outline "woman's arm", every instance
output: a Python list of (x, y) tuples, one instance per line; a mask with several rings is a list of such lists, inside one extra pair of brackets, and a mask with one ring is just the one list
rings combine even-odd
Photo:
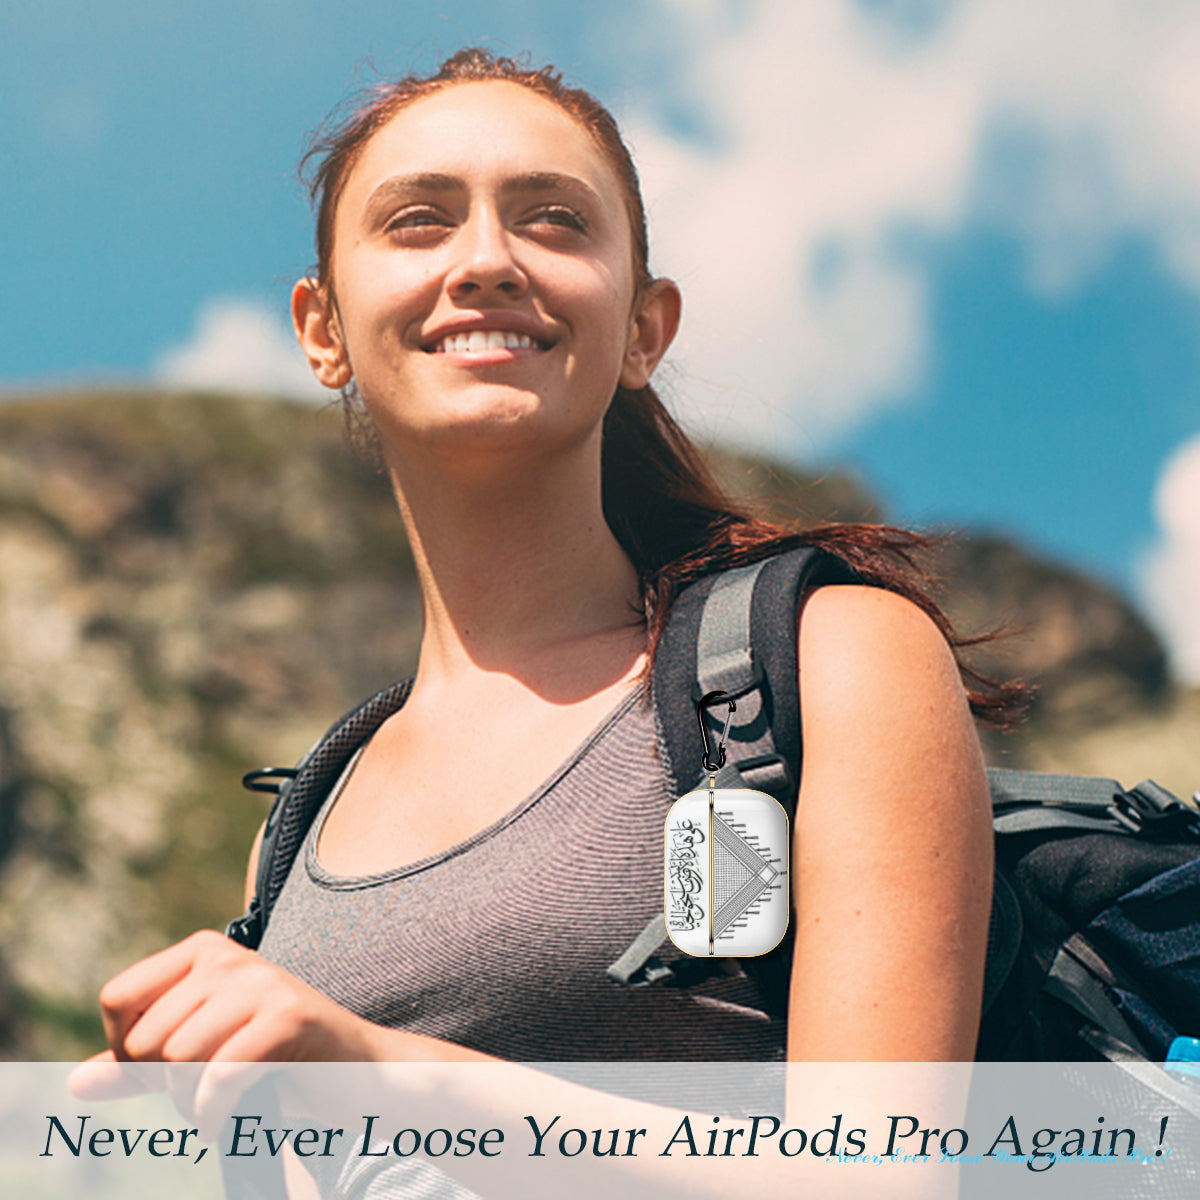
[(789, 1008), (789, 1058), (798, 1061), (948, 1061), (972, 1059), (978, 1029), (992, 880), (991, 809), (981, 753), (954, 656), (933, 622), (911, 602), (885, 590), (845, 585), (820, 589), (805, 603), (800, 624), (800, 687), (804, 740), (803, 780), (793, 827), (794, 961)]

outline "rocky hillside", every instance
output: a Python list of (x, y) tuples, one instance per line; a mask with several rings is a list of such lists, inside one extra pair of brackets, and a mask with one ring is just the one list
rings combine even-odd
[(21, 1045), (36, 1055), (71, 1052), (65, 1034), (93, 1036), (96, 985), (132, 958), (198, 926), (222, 924), (240, 905), (245, 855), (265, 805), (238, 788), (240, 773), (266, 762), (293, 762), (325, 725), (356, 698), (412, 668), (417, 634), (417, 607), (410, 562), (388, 489), (345, 451), (337, 412), (208, 397), (87, 396), (0, 407), (0, 709), (7, 715), (5, 817), (10, 833), (0, 874), (0, 942), (12, 980), (5, 1019)]
[[(245, 854), (266, 803), (238, 789), (240, 773), (261, 764), (293, 762), (330, 720), (357, 699), (413, 669), (419, 612), (412, 568), (387, 486), (346, 451), (338, 413), (268, 401), (210, 396), (90, 395), (0, 404), (0, 1048), (10, 1057), (70, 1057), (98, 1045), (94, 993), (107, 975), (201, 924), (218, 925), (240, 908)], [(1171, 695), (1160, 645), (1127, 603), (1096, 584), (996, 539), (964, 538), (943, 556), (950, 610), (964, 629), (1015, 626), (1022, 634), (988, 648), (981, 665), (996, 673), (1022, 672), (1042, 684), (1030, 732), (993, 746), (1011, 760), (1105, 769), (1085, 730), (1186, 727), (1191, 700)], [(717, 466), (734, 491), (762, 495), (773, 508), (806, 517), (879, 520), (881, 514), (860, 485), (836, 473), (815, 481), (747, 459), (722, 457)], [(1176, 764), (1181, 776), (1200, 767), (1184, 754)]]

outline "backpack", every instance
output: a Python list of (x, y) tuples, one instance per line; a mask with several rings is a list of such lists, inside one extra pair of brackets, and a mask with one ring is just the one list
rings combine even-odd
[[(1200, 1032), (1200, 811), (1148, 780), (1127, 791), (1113, 780), (989, 769), (996, 841), (996, 868), (977, 1058), (988, 1060), (1161, 1060), (1174, 1035)], [(726, 743), (728, 761), (717, 776), (717, 787), (745, 786), (769, 793), (793, 813), (802, 758), (798, 681), (797, 634), (800, 599), (816, 586), (857, 581), (849, 566), (825, 552), (805, 547), (699, 579), (679, 594), (658, 644), (651, 684), (662, 758), (676, 797), (698, 786), (703, 748), (694, 703), (716, 689), (737, 700)], [(244, 945), (256, 947), (315, 814), (353, 753), (407, 698), (412, 681), (403, 681), (378, 693), (335, 723), (294, 769), (268, 768), (248, 774), (242, 782), (253, 790), (278, 792), (264, 830), (253, 899), (246, 914), (230, 923), (227, 934)], [(714, 973), (741, 969), (757, 983), (767, 1012), (785, 1013), (791, 967), (791, 938), (767, 955), (738, 961), (658, 957), (669, 944), (661, 915), (649, 924), (607, 970), (624, 987), (687, 987)]]

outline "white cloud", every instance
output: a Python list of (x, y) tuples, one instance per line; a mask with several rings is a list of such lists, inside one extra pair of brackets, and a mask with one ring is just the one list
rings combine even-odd
[(1155, 502), (1160, 532), (1159, 543), (1148, 557), (1144, 572), (1144, 588), (1148, 605), (1166, 636), (1176, 677), (1187, 684), (1200, 685), (1200, 434), (1185, 443), (1166, 461), (1156, 489)]
[[(678, 398), (684, 415), (717, 436), (796, 450), (815, 449), (830, 432), (848, 427), (921, 381), (929, 338), (925, 267), (896, 234), (950, 236), (973, 220), (999, 225), (1019, 237), (1031, 288), (1056, 292), (1076, 286), (1103, 263), (1118, 237), (1134, 232), (1154, 242), (1168, 271), (1200, 291), (1200, 6), (1186, 0), (987, 0), (916, 7), (932, 18), (921, 32), (906, 31), (849, 0), (762, 0), (735, 8), (708, 0), (662, 0), (666, 34), (689, 48), (674, 84), (703, 109), (712, 144), (681, 140), (633, 116), (626, 121), (644, 178), (656, 268), (679, 279), (685, 295), (685, 324), (673, 359), (687, 378)], [(823, 280), (812, 267), (831, 245), (843, 266)]]
[(221, 298), (210, 300), (200, 308), (193, 336), (186, 342), (163, 353), (152, 371), (156, 380), (171, 387), (268, 394), (326, 401), (332, 395), (316, 382), (291, 331), (266, 306), (247, 300)]

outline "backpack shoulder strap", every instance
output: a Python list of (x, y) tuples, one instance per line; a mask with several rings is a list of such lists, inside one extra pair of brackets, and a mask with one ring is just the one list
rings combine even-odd
[(225, 933), (237, 942), (257, 949), (272, 911), (308, 831), (327, 794), (358, 748), (369, 739), (384, 721), (403, 706), (413, 685), (410, 678), (386, 688), (339, 718), (298, 763), (280, 789), (268, 815), (259, 852), (254, 896), (246, 913), (229, 923)]
[(794, 809), (802, 750), (799, 704), (797, 636), (800, 604), (810, 591), (825, 584), (857, 582), (857, 577), (843, 561), (812, 547), (804, 547), (702, 579), (685, 589), (677, 599), (658, 643), (652, 677), (652, 691), (663, 759), (677, 797), (693, 789), (705, 776), (702, 767), (703, 750), (695, 715), (695, 703), (707, 692), (720, 689), (738, 701), (728, 735), (729, 764), (719, 782), (727, 786), (745, 786), (772, 794), (791, 815)]
[(1200, 811), (1195, 803), (1187, 803), (1150, 779), (1126, 789), (1113, 779), (990, 768), (987, 772), (992, 798), (995, 830), (998, 837), (1033, 832), (1096, 832), (1194, 839), (1200, 836)]
[[(845, 562), (813, 547), (803, 547), (698, 580), (678, 595), (658, 644), (652, 676), (652, 691), (662, 759), (676, 797), (692, 790), (707, 777), (702, 768), (703, 748), (695, 715), (695, 702), (708, 691), (720, 689), (738, 701), (727, 738), (728, 761), (716, 778), (719, 787), (749, 787), (772, 795), (793, 815), (802, 754), (797, 641), (800, 605), (807, 594), (821, 585), (859, 582)], [(608, 970), (610, 978), (633, 987), (659, 981), (682, 987), (731, 968), (729, 960), (686, 959), (665, 968), (655, 953), (668, 938), (661, 915), (652, 922)], [(785, 1013), (791, 960), (791, 940), (787, 938), (769, 954), (741, 961), (742, 968), (758, 982), (769, 1012)]]

